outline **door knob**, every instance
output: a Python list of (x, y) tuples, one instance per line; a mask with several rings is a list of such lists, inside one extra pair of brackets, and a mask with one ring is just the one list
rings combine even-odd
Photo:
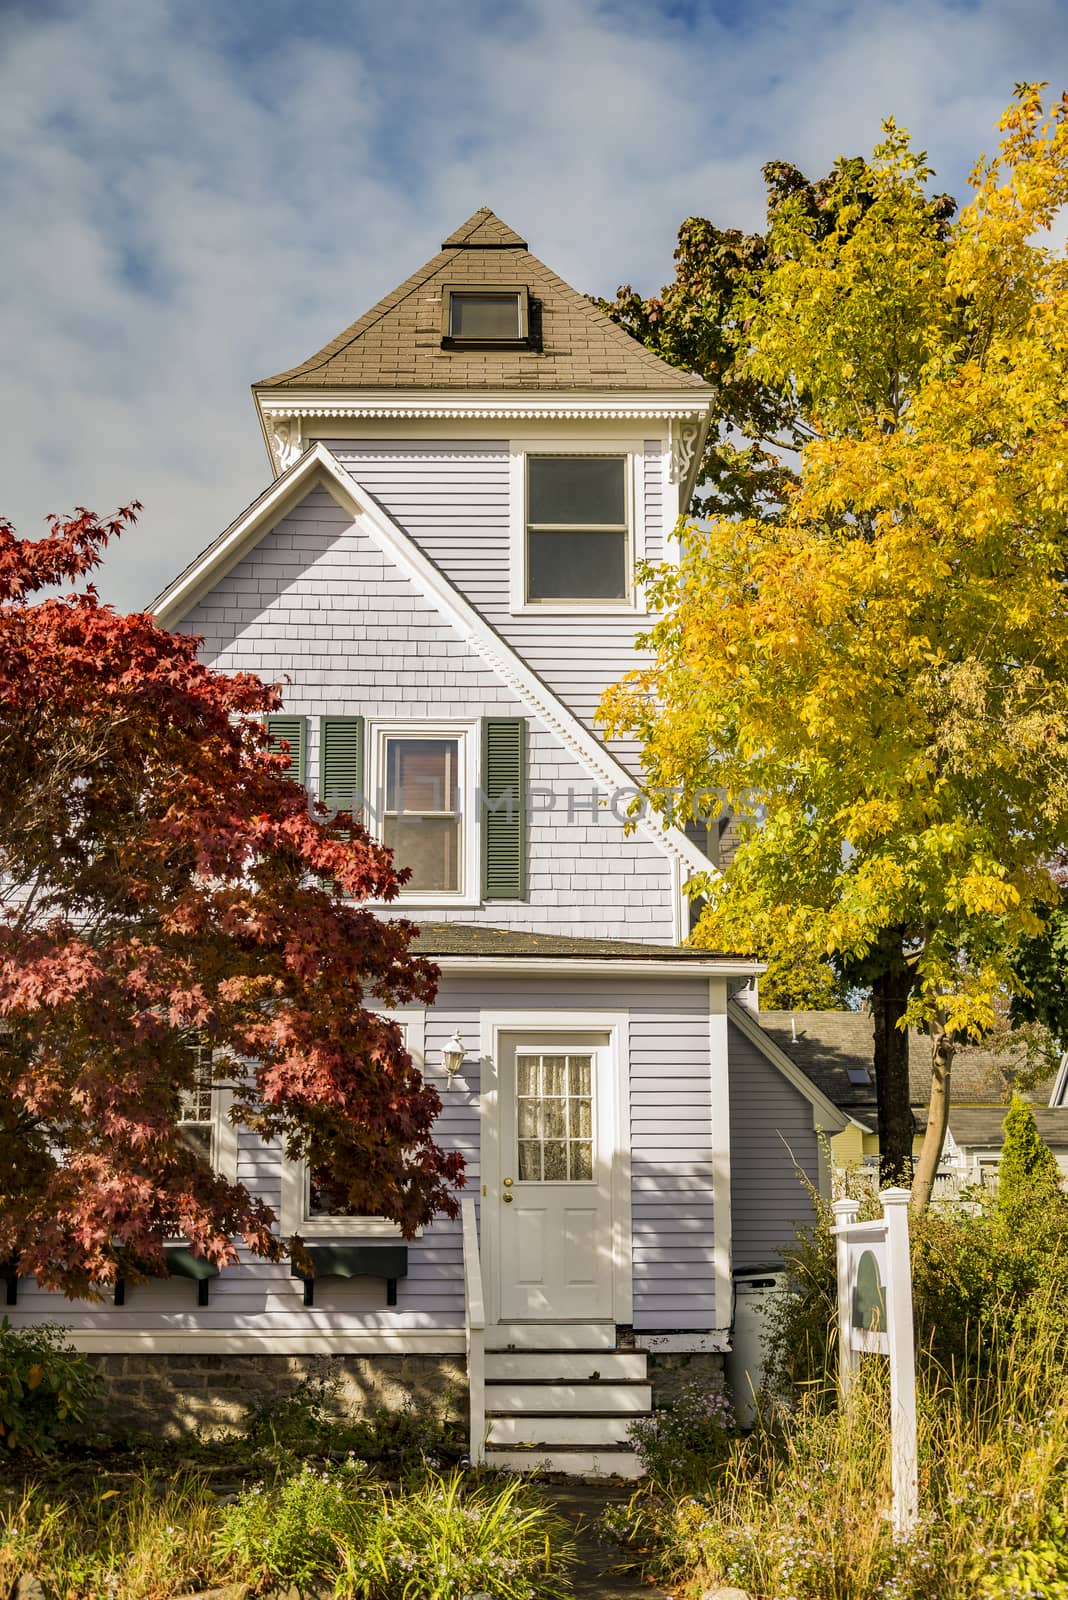
[(512, 1194), (508, 1192), (503, 1195), (503, 1202), (507, 1204), (512, 1203), (514, 1198)]

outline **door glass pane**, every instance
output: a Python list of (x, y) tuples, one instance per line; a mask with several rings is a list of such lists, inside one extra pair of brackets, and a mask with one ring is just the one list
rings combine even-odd
[(626, 520), (625, 457), (553, 457), (533, 456), (528, 459), (528, 521), (533, 524), (582, 525), (624, 525)]
[(590, 1182), (594, 1175), (593, 1136), (593, 1057), (588, 1053), (572, 1055), (555, 1054), (519, 1054), (516, 1059), (517, 1168), (521, 1182)]
[(541, 1148), (540, 1143), (521, 1141), (518, 1147), (518, 1172), (520, 1181), (539, 1181), (541, 1177)]
[(544, 1168), (544, 1181), (566, 1180), (568, 1175), (567, 1168), (567, 1144), (563, 1141), (548, 1141), (543, 1145)]
[(518, 1108), (518, 1132), (520, 1140), (542, 1137), (540, 1106), (539, 1102), (520, 1100)]
[(543, 1073), (543, 1093), (548, 1096), (562, 1096), (566, 1091), (566, 1078), (567, 1060), (565, 1056), (552, 1055), (542, 1057)]
[(625, 599), (627, 592), (627, 536), (625, 532), (533, 531), (528, 532), (528, 597), (533, 600)]
[(544, 1137), (551, 1139), (564, 1139), (567, 1134), (566, 1118), (567, 1106), (564, 1100), (545, 1100), (544, 1105)]
[(570, 1154), (570, 1178), (574, 1181), (587, 1181), (593, 1179), (592, 1144), (587, 1142), (574, 1142), (569, 1146)]
[(569, 1131), (572, 1138), (585, 1139), (592, 1139), (592, 1110), (591, 1101), (587, 1099), (573, 1099), (570, 1104), (571, 1116), (571, 1123)]
[(517, 339), (521, 336), (519, 294), (503, 295), (460, 293), (453, 291), (450, 298), (450, 334), (456, 338)]

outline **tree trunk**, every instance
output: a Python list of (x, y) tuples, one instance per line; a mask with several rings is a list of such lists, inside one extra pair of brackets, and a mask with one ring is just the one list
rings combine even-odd
[(903, 962), (900, 969), (891, 969), (879, 974), (872, 982), (872, 1007), (874, 1026), (874, 1066), (877, 1103), (881, 1185), (909, 1183), (912, 1164), (913, 1124), (909, 1086), (909, 1039), (907, 1030), (898, 1025), (904, 1015), (910, 997), (911, 974)]
[(912, 1185), (912, 1208), (918, 1212), (926, 1211), (930, 1203), (948, 1124), (951, 1087), (951, 1069), (955, 1051), (953, 1039), (939, 1022), (932, 1023), (931, 1060), (932, 1076), (927, 1126)]

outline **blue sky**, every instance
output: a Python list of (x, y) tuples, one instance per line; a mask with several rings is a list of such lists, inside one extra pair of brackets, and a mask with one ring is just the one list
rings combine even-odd
[(958, 3), (911, 0), (802, 0), (730, 5), (721, 0), (432, 0), (319, 3), (315, 0), (0, 0), (0, 213), (4, 220), (0, 302), (0, 508), (23, 532), (39, 532), (45, 514), (83, 503), (103, 513), (131, 497), (144, 501), (142, 521), (107, 560), (98, 585), (122, 607), (141, 606), (263, 488), (269, 473), (247, 386), (311, 353), (434, 252), (443, 236), (484, 203), (527, 236), (534, 250), (580, 290), (609, 293), (625, 280), (649, 292), (668, 278), (678, 222), (696, 212), (725, 225), (758, 226), (762, 213), (761, 163), (780, 157), (820, 174), (839, 153), (867, 152), (891, 113), (931, 152), (941, 188), (961, 196), (972, 159), (995, 143), (994, 124), (1016, 81), (1040, 77), (1068, 87), (1068, 7), (1063, 0)]

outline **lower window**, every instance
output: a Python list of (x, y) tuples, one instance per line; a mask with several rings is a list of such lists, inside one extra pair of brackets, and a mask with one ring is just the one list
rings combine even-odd
[[(283, 1234), (300, 1233), (310, 1239), (376, 1237), (400, 1237), (400, 1226), (393, 1221), (375, 1214), (352, 1211), (343, 1187), (335, 1181), (329, 1169), (313, 1167), (306, 1161), (283, 1161), (280, 1225)], [(424, 1018), (421, 1012), (400, 1014), (384, 1012), (400, 1025), (404, 1044), (417, 1068), (422, 1072), (424, 1063)]]

